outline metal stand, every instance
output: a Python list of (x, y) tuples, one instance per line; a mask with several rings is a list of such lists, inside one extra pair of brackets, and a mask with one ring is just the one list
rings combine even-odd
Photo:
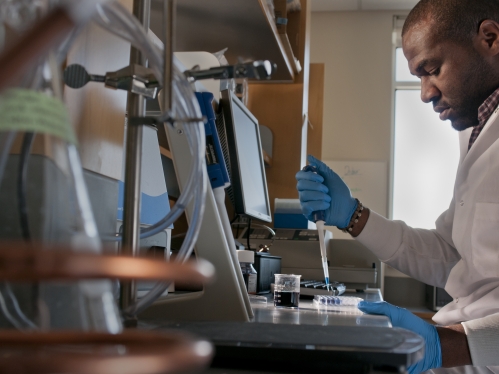
[[(175, 33), (176, 25), (175, 21), (177, 1), (175, 0), (164, 0), (163, 17), (163, 22), (164, 50), (164, 71), (163, 94), (163, 112), (173, 111), (173, 55), (175, 51)], [(171, 117), (175, 118), (175, 114), (173, 112)]]
[[(159, 300), (139, 315), (141, 321), (148, 320), (186, 320), (249, 321), (253, 314), (239, 264), (232, 255), (225, 233), (220, 214), (228, 215), (226, 211), (219, 212), (212, 189), (208, 188), (206, 192), (206, 206), (200, 230), (199, 237), (203, 239), (197, 241), (195, 249), (197, 259), (205, 259), (215, 266), (216, 272), (216, 277), (213, 283), (201, 292), (192, 292), (184, 295), (164, 298)], [(177, 129), (165, 123), (165, 128), (169, 142), (176, 174), (181, 192), (185, 188), (193, 162), (193, 156), (190, 152), (188, 143), (184, 132), (180, 131), (185, 125)], [(188, 222), (192, 221), (194, 209), (192, 201), (187, 207), (186, 214)], [(208, 178), (206, 173), (204, 178)]]
[[(137, 125), (129, 123), (126, 130), (126, 152), (124, 181), (125, 185), (124, 194), (124, 209), (123, 230), (122, 253), (136, 256), (139, 250), (140, 234), (140, 200), (142, 137), (143, 130), (141, 125)], [(145, 117), (146, 104), (144, 96), (129, 92), (127, 102), (127, 108), (128, 118)], [(150, 0), (134, 0), (133, 7), (133, 13), (141, 22), (146, 30), (149, 30), (150, 8)], [(120, 308), (123, 310), (136, 301), (136, 287), (135, 282), (121, 282)], [(132, 47), (130, 57), (130, 64), (138, 64), (146, 67), (146, 60), (137, 49)], [(129, 319), (124, 320), (125, 327), (133, 327), (137, 325), (137, 319)]]

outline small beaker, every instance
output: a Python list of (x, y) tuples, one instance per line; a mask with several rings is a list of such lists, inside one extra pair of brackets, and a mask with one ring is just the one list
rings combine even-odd
[(285, 274), (275, 274), (274, 295), (274, 306), (276, 307), (299, 308), (300, 285), (300, 281), (301, 275)]

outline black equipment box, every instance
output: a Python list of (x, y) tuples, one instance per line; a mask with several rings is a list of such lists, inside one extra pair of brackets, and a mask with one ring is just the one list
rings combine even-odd
[(444, 289), (434, 286), (426, 285), (426, 292), (425, 297), (426, 305), (430, 310), (437, 311), (452, 301), (453, 299)]
[(408, 330), (396, 328), (365, 326), (340, 326), (302, 325), (236, 322), (165, 322), (155, 328), (157, 330), (176, 329), (208, 339), (216, 346), (216, 352), (211, 368), (232, 369), (244, 368), (245, 372), (270, 372), (311, 374), (330, 373), (364, 374), (373, 372), (380, 373), (404, 373), (406, 368), (422, 359), (424, 352), (424, 341), (422, 337)]
[(254, 266), (257, 273), (257, 294), (267, 294), (271, 292), (271, 283), (274, 283), (275, 278), (274, 275), (281, 273), (281, 257), (271, 255), (267, 253), (261, 252), (255, 252), (255, 261)]

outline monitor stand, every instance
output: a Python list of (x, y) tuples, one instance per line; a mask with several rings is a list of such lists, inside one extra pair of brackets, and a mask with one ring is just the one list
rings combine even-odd
[[(140, 320), (189, 320), (248, 321), (253, 317), (253, 313), (240, 268), (235, 252), (235, 247), (232, 251), (230, 246), (235, 246), (234, 242), (229, 243), (225, 232), (223, 228), (222, 219), (229, 220), (226, 210), (220, 211), (217, 207), (213, 192), (208, 181), (208, 189), (206, 199), (206, 206), (198, 240), (195, 247), (196, 257), (204, 259), (212, 263), (216, 270), (216, 278), (213, 283), (205, 287), (203, 291), (179, 295), (169, 295), (158, 300), (149, 308), (139, 315)], [(182, 192), (184, 188), (192, 165), (192, 158), (187, 141), (186, 136), (169, 125), (165, 125), (178, 183)], [(189, 222), (193, 212), (193, 204), (189, 204), (186, 210), (186, 215)]]

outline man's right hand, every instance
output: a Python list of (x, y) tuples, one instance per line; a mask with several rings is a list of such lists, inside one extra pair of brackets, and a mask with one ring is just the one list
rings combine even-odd
[(357, 207), (357, 201), (352, 197), (349, 189), (342, 179), (324, 163), (309, 155), (308, 158), (309, 163), (317, 168), (317, 174), (310, 172), (300, 171), (296, 174), (297, 184), (297, 188), (303, 214), (310, 220), (312, 220), (312, 212), (324, 210), (325, 214), (325, 221), (326, 225), (335, 226), (342, 228), (346, 228), (350, 220)]
[(369, 314), (384, 315), (390, 318), (391, 322), (394, 327), (401, 327), (419, 334), (425, 340), (425, 353), (421, 360), (408, 368), (409, 374), (419, 374), (433, 368), (440, 368), (442, 365), (442, 349), (439, 335), (435, 326), (431, 325), (407, 310), (390, 304), (385, 302), (373, 302), (361, 301), (358, 305), (359, 310)]

